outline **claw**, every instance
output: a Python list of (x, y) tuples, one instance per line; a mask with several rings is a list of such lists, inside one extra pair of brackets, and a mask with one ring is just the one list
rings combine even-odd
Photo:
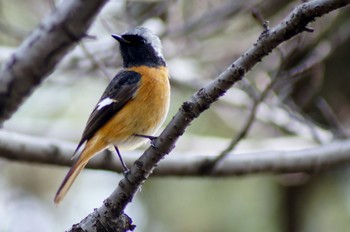
[(151, 146), (154, 148), (155, 148), (155, 140), (159, 137), (155, 136), (146, 135), (138, 134), (134, 134), (134, 136), (145, 138), (149, 139), (150, 141)]
[(128, 183), (131, 184), (131, 182), (128, 177), (131, 173), (132, 172), (128, 169), (125, 170), (124, 168), (123, 174), (124, 178), (128, 181), (126, 182), (130, 182)]

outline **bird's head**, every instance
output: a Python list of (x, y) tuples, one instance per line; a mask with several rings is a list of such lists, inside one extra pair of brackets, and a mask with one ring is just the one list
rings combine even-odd
[(162, 48), (160, 39), (150, 30), (146, 28), (142, 27), (137, 27), (126, 32), (121, 35), (117, 35), (113, 34), (112, 37), (117, 40), (120, 44), (120, 48), (121, 54), (123, 59), (124, 67), (140, 66), (144, 65), (154, 67), (162, 66), (166, 66), (166, 64), (162, 52)]

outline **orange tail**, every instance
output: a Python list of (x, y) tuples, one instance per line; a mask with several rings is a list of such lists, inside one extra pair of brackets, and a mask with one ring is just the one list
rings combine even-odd
[(77, 177), (84, 168), (88, 162), (96, 153), (100, 151), (104, 148), (103, 144), (95, 144), (91, 145), (91, 143), (87, 143), (84, 149), (79, 156), (65, 177), (58, 190), (55, 196), (54, 201), (58, 205), (62, 200), (73, 183)]
[(55, 196), (54, 201), (57, 204), (59, 204), (64, 197), (76, 178), (86, 165), (88, 161), (82, 162), (82, 158), (81, 160), (80, 158), (80, 156), (71, 168), (65, 177), (58, 190)]

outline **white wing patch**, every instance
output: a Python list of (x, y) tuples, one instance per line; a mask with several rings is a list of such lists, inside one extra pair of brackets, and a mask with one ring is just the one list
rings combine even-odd
[(107, 97), (107, 98), (104, 99), (99, 102), (97, 106), (97, 110), (99, 110), (106, 106), (107, 106), (115, 102), (117, 102), (116, 100), (112, 99)]

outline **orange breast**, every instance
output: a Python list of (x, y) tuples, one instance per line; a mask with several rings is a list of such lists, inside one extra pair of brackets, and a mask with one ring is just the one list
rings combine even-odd
[(166, 67), (154, 68), (143, 66), (131, 68), (129, 70), (137, 72), (142, 76), (139, 87), (132, 100), (131, 100), (108, 122), (95, 134), (94, 139), (96, 141), (101, 140), (108, 144), (112, 143), (122, 149), (132, 149), (142, 144), (145, 139), (133, 136), (133, 134), (154, 135), (154, 134), (164, 121), (168, 113), (170, 97), (170, 88), (168, 71)]

